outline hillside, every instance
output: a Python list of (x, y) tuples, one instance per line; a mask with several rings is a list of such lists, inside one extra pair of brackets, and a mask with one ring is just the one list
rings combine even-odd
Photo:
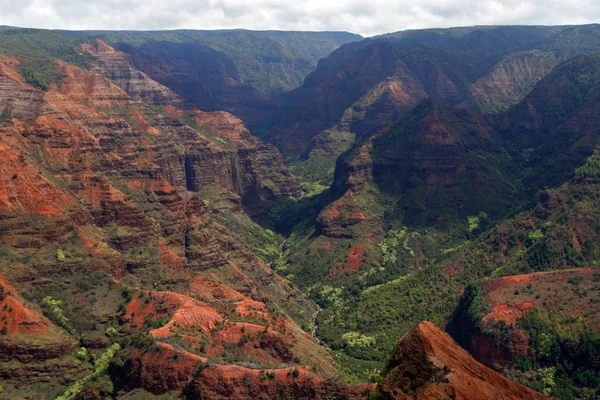
[[(483, 116), (464, 110), (451, 108), (430, 100), (422, 103), (409, 115), (353, 147), (338, 159), (331, 191), (294, 206), (318, 215), (312, 223), (308, 219), (294, 228), (280, 272), (305, 289), (323, 309), (317, 319), (319, 337), (332, 347), (345, 375), (352, 380), (377, 379), (378, 368), (391, 350), (395, 339), (425, 319), (444, 326), (454, 312), (466, 283), (472, 280), (540, 271), (581, 267), (596, 268), (597, 252), (596, 247), (597, 149), (594, 74), (597, 55), (580, 57), (562, 64), (540, 82), (523, 101), (498, 116)], [(552, 109), (548, 101), (563, 105), (560, 111), (539, 116), (538, 126), (532, 124), (531, 114), (520, 110)], [(563, 385), (556, 393), (577, 393), (579, 383)], [(567, 181), (558, 187), (544, 187)], [(538, 152), (538, 157), (523, 157)]]
[[(307, 327), (315, 308), (300, 291), (267, 267), (268, 249), (278, 247), (279, 237), (252, 222), (245, 209), (254, 214), (264, 213), (278, 197), (298, 196), (297, 179), (287, 171), (277, 150), (255, 138), (238, 118), (228, 113), (178, 109), (181, 98), (134, 67), (126, 55), (100, 41), (79, 44), (72, 53), (40, 46), (50, 54), (26, 54), (22, 49), (0, 56), (0, 172), (0, 243), (3, 314), (1, 346), (5, 367), (1, 374), (3, 394), (13, 398), (31, 395), (76, 397), (83, 389), (91, 396), (123, 395), (138, 388), (157, 394), (186, 389), (191, 375), (206, 368), (218, 375), (234, 369), (243, 377), (250, 373), (259, 383), (268, 375), (289, 386), (290, 393), (299, 389), (296, 380), (315, 386), (338, 375), (334, 360), (298, 324)], [(173, 376), (156, 381), (150, 374), (163, 372), (160, 363), (167, 359), (180, 360), (180, 366), (171, 364)], [(25, 65), (43, 59), (47, 68), (28, 76)], [(194, 379), (194, 383), (220, 392), (211, 376)], [(111, 366), (132, 379), (121, 383), (106, 373)], [(88, 70), (64, 61), (70, 54), (87, 61)], [(33, 31), (29, 40), (44, 40)], [(232, 231), (221, 223), (223, 218), (232, 226)], [(47, 85), (33, 86), (44, 78)]]
[(276, 101), (277, 106), (256, 130), (260, 137), (277, 145), (303, 180), (323, 185), (331, 182), (332, 175), (323, 173), (335, 165), (335, 159), (348, 148), (338, 134), (329, 140), (339, 144), (337, 151), (330, 150), (327, 157), (311, 155), (314, 140), (320, 140), (330, 132), (344, 132), (344, 137), (360, 142), (406, 115), (423, 100), (430, 97), (441, 103), (485, 114), (496, 114), (523, 100), (536, 84), (559, 64), (578, 55), (600, 51), (596, 41), (598, 25), (572, 27), (500, 26), (406, 31), (367, 39), (343, 45), (322, 61), (299, 88), (283, 94)]
[(221, 31), (85, 32), (0, 28), (0, 356), (0, 397), (80, 399), (206, 398), (211, 399), (523, 398), (596, 399), (600, 380), (600, 318), (597, 311), (600, 249), (600, 122), (598, 25), (581, 26), (494, 26), (404, 31), (362, 40), (356, 35), (334, 32)]

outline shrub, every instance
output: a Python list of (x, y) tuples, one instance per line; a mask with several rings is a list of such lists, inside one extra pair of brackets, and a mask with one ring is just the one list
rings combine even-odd
[(78, 359), (83, 361), (84, 360), (87, 358), (87, 350), (85, 347), (81, 347), (75, 354)]
[(105, 335), (110, 338), (113, 338), (119, 335), (118, 331), (113, 327), (109, 327), (105, 332)]

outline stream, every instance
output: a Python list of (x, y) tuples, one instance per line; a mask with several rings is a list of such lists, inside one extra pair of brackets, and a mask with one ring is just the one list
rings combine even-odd
[(311, 318), (312, 326), (313, 326), (311, 334), (313, 339), (318, 343), (322, 343), (321, 342), (317, 335), (317, 330), (318, 326), (317, 321), (318, 314), (322, 311), (322, 307), (321, 309), (317, 304), (318, 309), (314, 312)]
[[(317, 343), (321, 343), (321, 342), (317, 335), (317, 331), (318, 327), (317, 318), (322, 309), (320, 306), (316, 305), (317, 309), (313, 314), (311, 318), (312, 328), (311, 336)], [(280, 248), (279, 259), (281, 259), (284, 255), (284, 251), (287, 240), (287, 238), (280, 243)], [(274, 262), (269, 262), (267, 265), (272, 268), (273, 268), (273, 266)]]
[[(287, 242), (287, 238), (285, 238), (280, 244), (280, 251), (278, 260), (282, 258), (284, 254), (284, 250), (286, 242)], [(274, 262), (272, 261), (266, 264), (268, 267), (273, 268), (273, 266)]]

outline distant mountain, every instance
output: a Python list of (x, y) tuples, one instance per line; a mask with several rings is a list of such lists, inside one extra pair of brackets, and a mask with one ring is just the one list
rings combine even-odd
[(561, 64), (541, 80), (523, 101), (509, 109), (507, 113), (498, 116), (499, 131), (518, 166), (524, 173), (526, 186), (532, 190), (545, 185), (552, 186), (559, 184), (571, 175), (576, 167), (581, 166), (591, 154), (600, 137), (600, 54), (580, 56)]
[(503, 111), (524, 98), (534, 85), (558, 64), (576, 55), (600, 51), (597, 39), (600, 29), (598, 25), (571, 27), (516, 26), (512, 27), (476, 27), (410, 31), (376, 37), (344, 45), (319, 63), (315, 71), (308, 76), (302, 86), (278, 98), (279, 107), (260, 136), (278, 144), (286, 156), (297, 157), (303, 154), (314, 136), (350, 118), (347, 130), (364, 138), (405, 115), (424, 98), (429, 96), (445, 104), (488, 113)]
[(189, 65), (192, 72), (202, 83), (210, 85), (210, 65), (214, 64), (227, 77), (254, 88), (269, 96), (290, 90), (302, 84), (303, 78), (312, 71), (320, 58), (325, 57), (342, 44), (363, 39), (360, 35), (344, 32), (253, 31), (252, 30), (216, 30), (212, 31), (192, 30), (158, 31), (62, 31), (62, 33), (90, 38), (99, 38), (122, 50), (129, 48), (147, 56), (155, 57), (166, 63)]

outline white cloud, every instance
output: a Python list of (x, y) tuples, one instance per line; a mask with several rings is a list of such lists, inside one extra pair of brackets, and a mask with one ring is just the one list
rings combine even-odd
[(75, 29), (134, 29), (143, 30), (166, 29), (210, 29), (233, 28), (295, 30), (344, 30), (359, 33), (367, 36), (400, 30), (433, 27), (502, 24), (544, 24), (548, 25), (594, 23), (600, 20), (600, 2), (596, 0), (493, 0), (489, 1), (473, 0), (456, 1), (444, 0), (406, 0), (402, 2), (387, 0), (270, 0), (174, 0), (164, 1), (134, 0), (0, 0), (0, 25), (46, 28)]

